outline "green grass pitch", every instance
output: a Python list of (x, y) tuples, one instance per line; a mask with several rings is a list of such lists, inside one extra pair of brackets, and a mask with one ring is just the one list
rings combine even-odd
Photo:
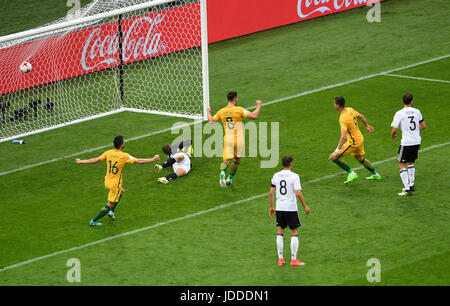
[[(218, 184), (220, 158), (193, 158), (194, 168), (189, 175), (165, 186), (158, 184), (151, 164), (127, 166), (124, 176), (124, 187), (127, 191), (116, 211), (117, 220), (102, 219), (104, 226), (97, 228), (88, 227), (88, 222), (106, 202), (106, 192), (103, 185), (105, 165), (75, 165), (74, 158), (98, 157), (117, 134), (136, 139), (126, 143), (125, 151), (137, 157), (149, 157), (160, 152), (161, 145), (175, 138), (170, 132), (159, 132), (181, 119), (147, 114), (122, 113), (27, 137), (25, 146), (0, 143), (0, 268), (0, 285), (75, 285), (66, 280), (68, 258), (79, 258), (81, 266), (81, 285), (375, 285), (366, 280), (368, 258), (379, 258), (381, 265), (381, 285), (450, 285), (450, 238), (448, 195), (450, 191), (448, 166), (449, 146), (450, 57), (394, 72), (400, 75), (446, 81), (440, 82), (380, 75), (263, 106), (258, 122), (280, 122), (280, 155), (293, 154), (294, 170), (300, 174), (305, 198), (311, 209), (309, 217), (300, 212), (301, 220), (299, 258), (308, 264), (303, 267), (276, 266), (275, 221), (269, 218), (267, 194), (273, 173), (281, 168), (263, 169), (259, 167), (262, 158), (244, 158), (231, 188), (223, 189)], [(450, 42), (448, 38), (450, 2), (443, 0), (391, 0), (381, 4), (382, 23), (368, 23), (365, 18), (367, 7), (278, 28), (210, 45), (211, 106), (214, 111), (223, 105), (226, 92), (234, 89), (240, 93), (240, 104), (251, 108), (257, 98), (267, 102), (450, 54)], [(366, 157), (376, 164), (376, 169), (384, 178), (378, 182), (365, 181), (366, 169), (357, 169), (360, 178), (348, 186), (343, 184), (345, 174), (327, 159), (336, 146), (339, 136), (338, 113), (333, 109), (332, 98), (339, 95), (346, 97), (348, 104), (364, 114), (375, 129), (374, 135), (363, 132), (366, 139)], [(401, 95), (411, 91), (428, 127), (423, 133), (422, 151), (416, 164), (416, 193), (407, 199), (398, 197), (401, 186), (395, 159), (398, 144), (390, 139), (390, 125), (395, 111), (402, 107)], [(66, 9), (62, 0), (59, 7), (46, 0), (36, 7), (33, 1), (23, 1), (24, 7), (31, 6), (36, 17), (24, 20), (9, 1), (2, 15), (1, 35), (33, 27), (63, 15)], [(288, 233), (285, 242), (285, 258), (290, 255)], [(351, 166), (358, 167), (354, 159), (346, 158)]]

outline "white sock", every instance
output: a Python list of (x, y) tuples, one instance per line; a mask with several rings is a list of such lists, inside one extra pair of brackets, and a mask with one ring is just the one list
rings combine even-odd
[(408, 171), (404, 168), (400, 170), (400, 176), (404, 186), (405, 190), (409, 190), (409, 184)]
[(277, 234), (277, 239), (276, 239), (278, 255), (278, 258), (283, 258), (283, 244), (284, 236), (280, 234)]
[(291, 239), (291, 259), (294, 260), (296, 259), (299, 246), (299, 243), (298, 236), (292, 236)]
[(409, 165), (408, 168), (409, 184), (409, 186), (413, 186), (415, 182), (415, 166), (413, 165)]

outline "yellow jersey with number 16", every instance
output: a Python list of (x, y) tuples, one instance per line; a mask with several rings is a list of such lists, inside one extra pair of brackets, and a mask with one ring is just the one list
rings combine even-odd
[(106, 160), (107, 166), (107, 170), (105, 178), (105, 182), (108, 181), (116, 181), (120, 180), (122, 176), (123, 170), (126, 164), (130, 163), (134, 163), (135, 160), (136, 159), (129, 154), (116, 149), (106, 151), (98, 158), (102, 161)]

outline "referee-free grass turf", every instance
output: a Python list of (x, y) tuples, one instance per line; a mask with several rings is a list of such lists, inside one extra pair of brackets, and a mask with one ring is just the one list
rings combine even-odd
[[(127, 191), (116, 211), (117, 220), (113, 222), (106, 217), (101, 228), (90, 228), (87, 223), (105, 203), (106, 195), (103, 185), (105, 165), (75, 165), (73, 157), (21, 171), (0, 176), (2, 194), (0, 221), (0, 266), (6, 267), (23, 261), (149, 226), (258, 195), (262, 196), (207, 213), (0, 272), (0, 285), (73, 284), (66, 281), (66, 263), (69, 258), (80, 258), (83, 285), (367, 285), (368, 258), (378, 258), (381, 263), (381, 285), (448, 285), (449, 219), (447, 195), (449, 191), (448, 174), (444, 167), (450, 148), (444, 145), (421, 153), (416, 165), (417, 194), (410, 198), (397, 197), (402, 185), (394, 159), (398, 145), (390, 139), (390, 123), (395, 112), (402, 107), (401, 95), (408, 91), (414, 94), (417, 107), (422, 111), (428, 127), (423, 133), (423, 149), (449, 142), (448, 103), (450, 96), (449, 84), (379, 76), (374, 78), (265, 106), (258, 121), (280, 123), (280, 155), (293, 154), (295, 162), (293, 170), (300, 174), (305, 198), (311, 209), (309, 217), (300, 212), (302, 222), (299, 257), (308, 264), (300, 268), (276, 267), (275, 225), (268, 215), (268, 201), (266, 197), (272, 175), (281, 168), (260, 169), (260, 161), (267, 158), (244, 158), (231, 188), (223, 189), (218, 186), (218, 168), (221, 158), (193, 158), (194, 168), (189, 175), (166, 186), (157, 184), (152, 165), (132, 165), (125, 168), (124, 187)], [(450, 53), (450, 47), (443, 30), (449, 22), (444, 9), (445, 1), (406, 1), (383, 2), (381, 24), (370, 24), (365, 21), (366, 10), (359, 9), (210, 45), (211, 91), (213, 112), (225, 103), (223, 97), (229, 89), (240, 91), (240, 104), (249, 107), (258, 98), (267, 101)], [(1, 172), (108, 144), (116, 134), (132, 137), (169, 127), (179, 119), (143, 114), (123, 113), (25, 138), (28, 144), (15, 147), (9, 143), (0, 144)], [(366, 169), (357, 170), (361, 177), (348, 186), (343, 185), (344, 175), (323, 178), (341, 172), (328, 158), (339, 139), (338, 113), (333, 108), (332, 97), (344, 95), (349, 105), (364, 114), (375, 128), (375, 134), (365, 133), (367, 158), (373, 162), (382, 161), (375, 166), (384, 178), (379, 182), (365, 181)], [(160, 147), (177, 136), (166, 132), (126, 143), (125, 150), (138, 158), (160, 153)], [(449, 58), (395, 73), (450, 81)], [(77, 156), (87, 158), (100, 155), (106, 148)], [(285, 258), (289, 258), (289, 234), (285, 237)], [(361, 166), (349, 156), (347, 160), (352, 167)], [(411, 42), (413, 36), (415, 46), (399, 48)]]

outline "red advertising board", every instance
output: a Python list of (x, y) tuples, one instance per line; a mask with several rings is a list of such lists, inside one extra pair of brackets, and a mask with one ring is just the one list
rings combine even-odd
[(373, 3), (384, 1), (382, 0), (244, 0), (208, 0), (208, 30), (209, 42), (215, 42), (264, 30), (280, 26), (347, 10)]
[[(23, 89), (101, 70), (119, 65), (119, 53), (118, 22), (107, 24), (77, 31), (0, 50), (0, 95)], [(228, 0), (208, 0), (208, 39), (210, 43), (264, 30), (346, 10), (376, 2), (380, 0)], [(123, 20), (123, 60), (127, 63), (195, 47), (201, 45), (199, 2), (173, 8), (160, 12)], [(23, 61), (31, 62), (33, 69), (25, 75), (18, 69)]]
[[(114, 22), (77, 31), (68, 34), (35, 41), (0, 50), (0, 95), (26, 88), (48, 83), (113, 67), (119, 65), (119, 52), (118, 23)], [(122, 20), (123, 40), (123, 60), (125, 64), (144, 59), (187, 49), (201, 45), (201, 25), (199, 3), (182, 6), (133, 18)], [(28, 73), (22, 73), (19, 68), (24, 61), (31, 63), (33, 69)]]

